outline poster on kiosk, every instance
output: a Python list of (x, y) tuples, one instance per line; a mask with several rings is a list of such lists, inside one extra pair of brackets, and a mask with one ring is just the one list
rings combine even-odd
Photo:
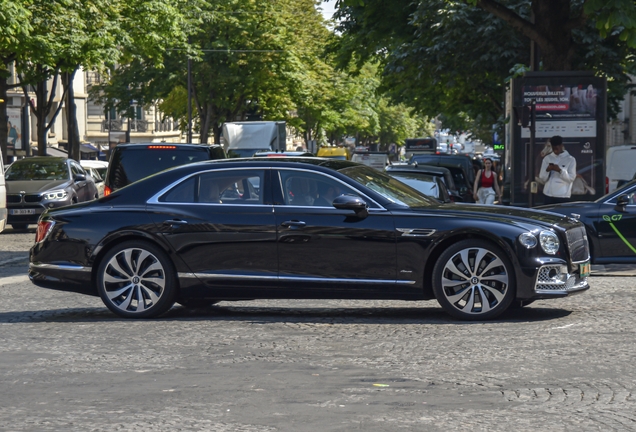
[[(544, 157), (551, 152), (550, 137), (560, 135), (563, 139), (564, 149), (576, 159), (576, 177), (572, 188), (571, 201), (588, 201), (597, 199), (604, 194), (603, 160), (605, 153), (606, 98), (607, 90), (606, 79), (597, 77), (590, 72), (528, 72), (521, 78), (514, 79), (511, 86), (512, 100), (510, 105), (517, 107), (531, 105), (534, 100), (536, 106), (535, 140), (532, 146), (530, 128), (520, 126), (511, 107), (506, 107), (511, 116), (510, 145), (506, 146), (509, 151), (505, 158), (509, 169), (510, 205), (529, 206), (529, 194), (533, 190), (531, 203), (536, 206), (544, 203), (543, 186), (539, 173)], [(529, 157), (534, 158), (530, 164)], [(531, 165), (534, 172), (530, 173)]]

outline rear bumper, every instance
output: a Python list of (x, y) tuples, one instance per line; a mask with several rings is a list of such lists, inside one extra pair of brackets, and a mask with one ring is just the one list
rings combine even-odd
[(58, 265), (38, 263), (30, 263), (28, 275), (32, 283), (39, 287), (65, 291), (69, 291), (96, 296), (98, 295), (97, 291), (92, 282), (92, 268), (75, 265)]

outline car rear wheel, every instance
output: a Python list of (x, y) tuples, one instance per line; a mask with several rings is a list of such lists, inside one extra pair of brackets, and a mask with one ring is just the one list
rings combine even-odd
[(177, 284), (174, 270), (171, 263), (165, 253), (157, 247), (147, 242), (129, 241), (116, 246), (105, 255), (99, 266), (97, 276), (98, 292), (105, 305), (114, 313), (124, 318), (151, 318), (161, 315), (171, 308), (174, 303), (177, 290)]
[(482, 320), (494, 318), (504, 312), (515, 298), (515, 276), (512, 264), (503, 251), (498, 247), (488, 241), (471, 239), (458, 242), (450, 247), (441, 254), (435, 265), (433, 273), (433, 289), (438, 302), (448, 313), (457, 318), (465, 320)]

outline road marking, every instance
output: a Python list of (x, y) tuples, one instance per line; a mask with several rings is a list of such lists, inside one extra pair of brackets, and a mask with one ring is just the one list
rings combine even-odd
[(577, 325), (580, 325), (580, 323), (574, 323), (573, 324), (569, 324), (562, 326), (558, 327), (554, 327), (550, 329), (562, 329)]
[(0, 286), (24, 282), (28, 281), (29, 279), (27, 275), (16, 275), (18, 276), (13, 276), (0, 278)]
[(5, 261), (0, 261), (0, 266), (1, 266), (15, 262), (27, 259), (28, 261), (29, 257), (30, 256), (26, 255), (22, 257), (16, 257), (9, 259), (3, 260)]

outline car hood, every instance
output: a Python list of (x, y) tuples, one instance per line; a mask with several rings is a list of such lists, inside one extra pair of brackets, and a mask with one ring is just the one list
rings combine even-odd
[(571, 212), (575, 212), (578, 210), (587, 210), (598, 207), (600, 204), (592, 201), (580, 201), (578, 202), (572, 202), (559, 204), (547, 205), (543, 205), (536, 208), (540, 210), (568, 214)]
[[(575, 202), (566, 203), (560, 204), (553, 204), (541, 206), (536, 208), (545, 211), (559, 213), (567, 216), (571, 216), (573, 214), (579, 215), (594, 214), (597, 209), (601, 206), (601, 204), (593, 201), (577, 201)], [(572, 216), (577, 218), (579, 216)]]
[(564, 225), (568, 225), (572, 222), (570, 219), (561, 215), (541, 210), (510, 206), (467, 204), (456, 203), (458, 204), (443, 205), (440, 209), (443, 209), (444, 213), (451, 216), (455, 215), (477, 219), (483, 219), (485, 218), (497, 220), (503, 223), (511, 223), (511, 222), (540, 224), (547, 227), (555, 224)]
[(37, 193), (57, 188), (64, 188), (70, 184), (70, 180), (31, 180), (19, 181), (15, 180), (6, 182), (7, 194), (30, 193)]

